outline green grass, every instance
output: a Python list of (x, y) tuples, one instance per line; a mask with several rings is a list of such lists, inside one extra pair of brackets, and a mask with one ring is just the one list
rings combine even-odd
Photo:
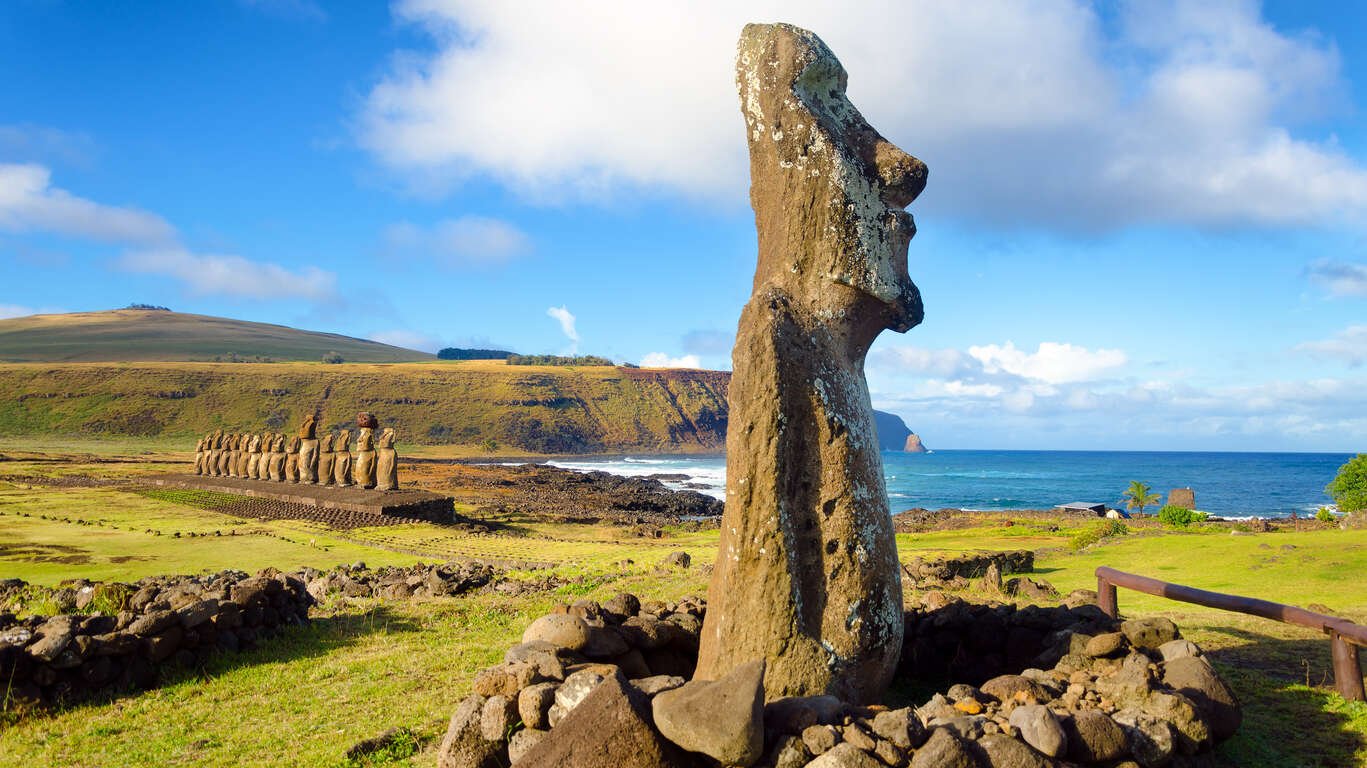
[[(372, 566), (446, 559), (391, 551), (401, 549), (557, 561), (556, 573), (579, 578), (549, 593), (515, 599), (488, 593), (408, 605), (361, 601), (331, 606), (317, 622), (248, 654), (215, 659), (206, 670), (180, 673), (157, 691), (25, 719), (0, 730), (0, 765), (128, 766), (153, 764), (342, 766), (348, 746), (394, 727), (409, 728), (416, 740), (360, 764), (430, 765), (446, 721), (475, 672), (497, 659), (531, 619), (559, 600), (605, 598), (622, 590), (661, 600), (706, 592), (706, 579), (697, 571), (656, 571), (655, 564), (674, 548), (689, 551), (698, 565), (715, 558), (718, 532), (670, 529), (664, 539), (637, 539), (623, 528), (547, 523), (505, 515), (506, 535), (455, 535), (448, 529), (422, 524), (331, 532), (301, 521), (259, 522), (205, 510), (226, 500), (196, 492), (137, 493), (115, 488), (7, 487), (0, 483), (0, 574), (51, 585), (64, 578), (131, 580), (153, 574), (366, 562)], [(1359, 621), (1367, 621), (1361, 573), (1367, 573), (1367, 531), (1327, 531), (1230, 536), (1226, 533), (1138, 530), (1073, 553), (1067, 542), (1092, 521), (1051, 525), (1021, 522), (897, 537), (901, 558), (985, 550), (1035, 549), (1037, 573), (1063, 591), (1095, 587), (1094, 568), (1104, 565), (1194, 586), (1301, 605), (1318, 602)], [(1167, 614), (1210, 654), (1245, 705), (1245, 726), (1220, 752), (1222, 765), (1295, 766), (1367, 765), (1367, 706), (1345, 702), (1328, 690), (1328, 643), (1322, 635), (1269, 621), (1214, 611), (1120, 590), (1123, 614)], [(234, 529), (240, 536), (198, 536)], [(517, 578), (540, 579), (544, 572), (514, 574)]]

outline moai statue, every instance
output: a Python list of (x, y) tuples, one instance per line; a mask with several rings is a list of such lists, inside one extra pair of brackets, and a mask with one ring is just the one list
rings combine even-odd
[(222, 451), (223, 437), (222, 430), (216, 430), (213, 434), (210, 442), (211, 446), (207, 458), (206, 474), (212, 476), (216, 476), (220, 475), (220, 460)]
[(228, 436), (227, 449), (225, 459), (225, 474), (229, 477), (237, 477), (236, 465), (239, 452), (238, 446), (240, 439), (240, 435), (235, 433)]
[(333, 475), (335, 455), (333, 449), (333, 434), (325, 432), (319, 439), (319, 446), (317, 466), (317, 482), (321, 485), (332, 485), (334, 481)]
[(343, 488), (352, 486), (352, 456), (349, 450), (351, 435), (348, 430), (341, 430), (334, 441), (334, 480), (337, 487)]
[(396, 437), (394, 430), (386, 427), (382, 432), (378, 442), (377, 455), (377, 490), (394, 490), (398, 489), (397, 474), (397, 454), (394, 446)]
[(300, 429), (300, 445), (298, 463), (299, 482), (306, 484), (314, 484), (317, 479), (319, 441), (316, 436), (316, 416), (310, 415), (305, 420)]
[(376, 454), (374, 448), (374, 430), (379, 426), (376, 417), (372, 414), (363, 412), (357, 415), (357, 423), (359, 430), (356, 442), (357, 452), (354, 473), (354, 484), (360, 487), (368, 489), (376, 487)]
[(248, 457), (246, 478), (250, 479), (259, 479), (261, 452), (261, 436), (253, 433), (248, 440)]
[(236, 463), (237, 470), (236, 471), (237, 476), (241, 478), (249, 478), (248, 467), (250, 455), (249, 450), (250, 442), (252, 436), (248, 434), (243, 434), (239, 436), (239, 446)]
[(223, 436), (221, 443), (221, 448), (218, 461), (218, 474), (221, 476), (230, 476), (232, 449), (232, 443), (234, 435), (228, 434)]
[(927, 168), (873, 130), (846, 97), (847, 73), (825, 44), (813, 33), (785, 24), (746, 25), (737, 49), (737, 81), (750, 154), (751, 194), (758, 234), (758, 264), (751, 298), (743, 311), (734, 348), (727, 441), (727, 491), (719, 553), (711, 581), (695, 679), (716, 680), (747, 661), (766, 659), (765, 698), (827, 694), (858, 703), (878, 701), (894, 673), (903, 640), (902, 591), (895, 542), (864, 367), (867, 349), (884, 328), (904, 332), (923, 320), (922, 299), (907, 274), (907, 249), (916, 227), (904, 209), (926, 186)]
[(299, 454), (302, 440), (297, 436), (290, 436), (287, 441), (284, 474), (285, 481), (291, 483), (297, 483), (300, 481)]
[(285, 448), (285, 439), (282, 434), (272, 433), (270, 437), (270, 448), (268, 468), (268, 479), (272, 481), (284, 481), (286, 459)]
[(205, 453), (205, 448), (206, 438), (198, 438), (196, 445), (192, 471), (193, 475), (199, 475), (203, 474), (203, 469)]

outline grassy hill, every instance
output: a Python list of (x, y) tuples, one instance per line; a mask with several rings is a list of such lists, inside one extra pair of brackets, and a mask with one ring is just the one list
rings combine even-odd
[(96, 362), (211, 361), (216, 358), (267, 359), (275, 361), (319, 361), (326, 353), (335, 352), (348, 362), (384, 363), (431, 360), (436, 358), (430, 354), (337, 334), (304, 331), (284, 326), (208, 316), (156, 310), (127, 309), (97, 312), (39, 315), (0, 320), (0, 362)]
[(229, 431), (292, 430), (307, 414), (318, 411), (327, 428), (353, 425), (357, 411), (374, 411), (385, 426), (395, 426), (401, 443), (461, 446), (476, 454), (486, 439), (498, 442), (502, 453), (714, 452), (724, 449), (729, 373), (697, 370), (584, 367), (510, 366), (501, 361), (446, 361), (404, 364), (234, 363), (133, 362), (116, 364), (0, 364), (0, 435), (39, 435), (184, 438), (191, 449), (194, 437), (219, 428)]

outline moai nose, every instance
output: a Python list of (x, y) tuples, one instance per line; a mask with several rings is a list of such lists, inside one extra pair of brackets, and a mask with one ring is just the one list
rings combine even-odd
[(884, 186), (883, 197), (889, 204), (899, 208), (909, 205), (925, 188), (929, 169), (923, 163), (881, 137), (875, 147), (874, 161), (879, 176)]

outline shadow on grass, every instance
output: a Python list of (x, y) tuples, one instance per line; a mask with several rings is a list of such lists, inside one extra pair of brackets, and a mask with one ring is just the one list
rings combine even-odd
[(1217, 750), (1223, 765), (1280, 768), (1334, 768), (1364, 764), (1367, 759), (1367, 702), (1347, 702), (1334, 692), (1329, 639), (1287, 639), (1270, 637), (1236, 628), (1211, 629), (1243, 642), (1207, 654), (1243, 705), (1244, 719), (1239, 732)]

